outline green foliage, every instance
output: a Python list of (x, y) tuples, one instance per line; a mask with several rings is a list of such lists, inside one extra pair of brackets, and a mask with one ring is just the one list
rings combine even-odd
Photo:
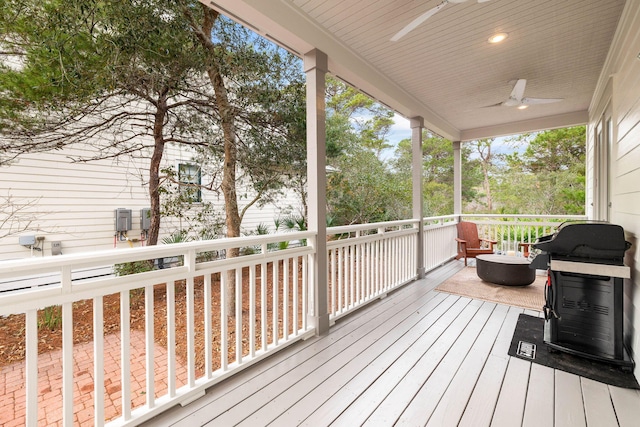
[(191, 193), (183, 191), (178, 179), (175, 168), (171, 167), (162, 170), (163, 175), (167, 178), (162, 188), (162, 198), (161, 215), (164, 217), (171, 217), (179, 220), (182, 228), (182, 232), (199, 239), (204, 240), (209, 240), (214, 239), (223, 234), (224, 219), (211, 202), (207, 201), (197, 202), (191, 197)]
[[(286, 186), (296, 189), (306, 210), (306, 147), (305, 82), (300, 59), (233, 22), (195, 1), (98, 2), (85, 0), (0, 0), (0, 43), (8, 53), (0, 66), (0, 150), (3, 163), (22, 153), (62, 148), (73, 143), (93, 144), (102, 157), (145, 155), (153, 148), (158, 155), (149, 170), (149, 188), (155, 228), (161, 215), (177, 218), (183, 231), (170, 237), (171, 242), (184, 241), (189, 236), (212, 238), (224, 234), (225, 220), (241, 220), (247, 208), (273, 201)], [(328, 220), (333, 225), (393, 220), (412, 216), (411, 141), (399, 142), (394, 162), (381, 159), (382, 152), (389, 148), (388, 134), (393, 122), (393, 112), (338, 80), (328, 76), (326, 89), (327, 111), (326, 123), (328, 176), (327, 197)], [(462, 144), (463, 204), (468, 212), (488, 210), (518, 213), (578, 214), (584, 212), (585, 184), (585, 128), (579, 127), (525, 135), (512, 143), (528, 144), (522, 154), (503, 157), (491, 154), (492, 139)], [(453, 213), (453, 143), (425, 130), (422, 156), (424, 212), (427, 216)], [(226, 172), (242, 171), (222, 193), (227, 199), (226, 219), (209, 202), (195, 203), (191, 193), (179, 190), (177, 173), (171, 168), (158, 170), (165, 143), (189, 145), (193, 163), (200, 166), (203, 192), (220, 192)], [(209, 75), (214, 68), (228, 95), (229, 108), (224, 111)], [(307, 211), (299, 218), (284, 218), (275, 228), (306, 230)], [(128, 275), (146, 268), (145, 263), (116, 266), (116, 270)], [(221, 124), (230, 113), (236, 135), (231, 140)], [(213, 19), (211, 31), (199, 38), (206, 16)], [(254, 190), (236, 194), (236, 187)], [(228, 162), (230, 151), (236, 158)], [(93, 138), (98, 132), (104, 139)]]
[(496, 178), (496, 202), (507, 211), (514, 213), (545, 214), (584, 214), (585, 204), (585, 163), (586, 149), (585, 126), (552, 130), (530, 135), (524, 135), (518, 138), (518, 143), (527, 143), (527, 147), (521, 155), (514, 154), (506, 157), (500, 176)]
[(286, 230), (291, 231), (303, 231), (307, 230), (307, 226), (305, 218), (296, 214), (285, 217), (283, 225)]
[(336, 171), (329, 174), (327, 186), (328, 214), (337, 224), (348, 224), (385, 221), (408, 217), (410, 213), (410, 205), (406, 204), (401, 183), (397, 179), (397, 175), (393, 174), (381, 160), (371, 151), (360, 149), (341, 157), (336, 163)]
[(327, 154), (329, 158), (335, 157), (355, 142), (358, 146), (372, 151), (379, 157), (383, 150), (391, 147), (387, 140), (387, 135), (393, 123), (393, 112), (362, 93), (332, 77), (327, 77), (326, 81), (327, 109)]
[[(447, 215), (453, 213), (453, 168), (454, 164), (453, 157), (453, 143), (426, 130), (423, 134), (423, 188), (424, 212), (425, 216)], [(399, 142), (396, 151), (396, 158), (393, 163), (393, 170), (397, 172), (402, 182), (402, 192), (406, 206), (411, 206), (412, 195), (411, 191), (412, 183), (412, 144), (410, 139), (406, 139)], [(462, 162), (463, 196), (463, 202), (468, 203), (476, 199), (478, 195), (475, 189), (481, 181), (481, 176), (478, 166), (478, 162), (470, 159), (471, 149), (463, 144), (461, 150)]]
[(62, 322), (62, 307), (58, 305), (59, 306), (49, 306), (40, 311), (38, 318), (38, 328), (42, 329), (46, 328), (50, 330), (56, 330), (61, 326)]
[[(194, 240), (189, 235), (187, 230), (176, 230), (170, 235), (165, 237), (161, 240), (163, 244), (172, 244), (183, 243), (188, 242)], [(170, 258), (163, 258), (158, 260), (160, 268), (165, 268), (165, 266), (169, 264), (173, 264), (179, 266), (184, 265), (184, 256), (181, 255), (176, 257)], [(204, 258), (209, 258), (205, 252)]]
[(268, 235), (269, 233), (269, 229), (268, 225), (264, 224), (265, 223), (260, 223), (256, 228), (256, 233), (254, 234), (261, 235)]
[[(134, 97), (137, 102), (147, 102), (154, 99), (159, 92), (184, 86), (186, 78), (198, 64), (198, 57), (195, 53), (193, 39), (184, 23), (170, 17), (177, 16), (166, 3), (157, 1), (135, 2), (97, 2), (84, 0), (56, 1), (42, 1), (9, 0), (0, 3), (0, 21), (3, 29), (1, 43), (8, 50), (15, 52), (14, 59), (21, 65), (13, 68), (3, 66), (0, 73), (0, 86), (5, 90), (0, 109), (0, 132), (51, 131), (54, 124), (72, 126), (66, 119), (73, 116), (76, 123), (74, 130), (78, 133), (77, 118), (94, 114), (107, 122), (99, 125), (119, 126), (119, 120), (110, 121), (99, 114), (109, 111), (109, 103), (102, 104), (108, 96), (118, 97), (122, 105)], [(44, 148), (58, 147), (68, 141), (60, 139)], [(97, 121), (92, 124), (94, 131)]]
[(346, 152), (357, 144), (357, 136), (355, 132), (352, 128), (348, 116), (337, 114), (331, 114), (326, 119), (326, 155), (330, 164), (333, 162)]
[(408, 192), (410, 201), (407, 205), (407, 190), (405, 184), (399, 176), (392, 171), (390, 164), (381, 158), (382, 151), (390, 147), (387, 138), (388, 133), (393, 123), (393, 112), (356, 90), (333, 78), (327, 78), (327, 117), (326, 121), (328, 174), (327, 179), (327, 215), (333, 225), (383, 221), (404, 218), (411, 213), (410, 186)]
[(584, 169), (584, 162), (586, 149), (585, 138), (585, 134), (586, 130), (584, 126), (578, 126), (576, 127), (550, 130), (538, 133), (534, 135), (523, 135), (519, 140), (528, 142), (527, 148), (521, 157), (521, 163), (526, 171), (534, 173), (546, 173), (550, 171), (560, 171), (573, 169), (579, 171)]
[(189, 233), (185, 230), (179, 230), (174, 232), (170, 235), (163, 238), (162, 241), (163, 244), (169, 244), (182, 243), (192, 241), (192, 238), (187, 234)]
[[(302, 216), (293, 214), (284, 218), (284, 220), (280, 227), (280, 228), (290, 232), (299, 231), (307, 231), (307, 224), (306, 219)], [(280, 249), (285, 249), (289, 247), (290, 242), (280, 242)], [(302, 246), (306, 246), (306, 239), (302, 239), (300, 243)]]
[(143, 261), (138, 261), (115, 264), (113, 269), (116, 276), (123, 276), (151, 271), (154, 269), (154, 262), (151, 260), (141, 260)]

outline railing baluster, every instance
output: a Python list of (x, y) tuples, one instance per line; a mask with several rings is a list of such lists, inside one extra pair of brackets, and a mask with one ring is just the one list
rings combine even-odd
[(154, 292), (153, 285), (149, 285), (144, 288), (145, 296), (145, 363), (146, 385), (146, 401), (149, 408), (153, 408), (155, 405), (155, 374), (154, 347)]
[[(298, 273), (299, 263), (299, 259), (297, 255), (293, 259), (293, 275), (294, 279), (293, 290), (293, 329), (295, 337), (299, 334), (299, 313), (298, 315), (299, 307), (299, 288), (300, 282)], [(334, 284), (335, 287), (335, 281)]]
[(344, 308), (344, 301), (346, 301), (346, 297), (343, 302), (343, 296), (346, 296), (345, 292), (344, 283), (344, 248), (340, 247), (335, 250), (338, 251), (338, 312), (343, 312)]
[(372, 260), (373, 278), (373, 285), (374, 293), (378, 296), (381, 292), (381, 287), (382, 279), (381, 281), (382, 272), (382, 268), (381, 243), (383, 238), (379, 236), (374, 245), (374, 252)]
[[(361, 259), (360, 261), (361, 255), (361, 245), (355, 243), (354, 248), (354, 259), (355, 281), (355, 295), (354, 304), (357, 304), (361, 302)], [(360, 236), (360, 232), (356, 232), (356, 240)]]
[(336, 280), (337, 260), (337, 249), (329, 249), (328, 254), (328, 261), (330, 269), (330, 274), (329, 276), (331, 292), (331, 301), (330, 312), (335, 315), (337, 311), (336, 303), (337, 304), (336, 297), (337, 299), (337, 284)]
[(251, 358), (255, 357), (255, 338), (256, 332), (255, 328), (256, 318), (256, 266), (250, 266), (249, 269), (249, 355)]
[(375, 243), (373, 242), (367, 244), (367, 254), (366, 265), (365, 269), (367, 278), (367, 299), (371, 299), (373, 295), (372, 280), (372, 245)]
[(105, 412), (104, 397), (105, 392), (104, 375), (104, 309), (102, 296), (97, 296), (93, 298), (93, 342), (94, 364), (94, 376), (93, 380), (94, 384), (94, 422), (95, 426), (100, 426), (104, 425)]
[(283, 261), (283, 315), (282, 324), (283, 322), (283, 337), (286, 342), (289, 338), (289, 282), (290, 284), (289, 275), (289, 258), (285, 258)]
[(272, 329), (273, 339), (272, 341), (274, 345), (278, 345), (279, 339), (279, 312), (278, 314), (279, 308), (279, 260), (274, 260), (272, 264), (273, 265), (272, 272), (272, 315)]
[(310, 260), (310, 258), (314, 255), (310, 254), (302, 258), (302, 279), (303, 277), (302, 289), (303, 293), (302, 298), (302, 307), (303, 313), (302, 318), (303, 330), (307, 331), (308, 323), (308, 296), (310, 289), (307, 288), (311, 285), (315, 285), (309, 279), (308, 271), (308, 267)]
[[(64, 426), (72, 426), (74, 421), (74, 413), (73, 409), (74, 403), (74, 376), (73, 367), (74, 363), (73, 356), (73, 303), (65, 301), (62, 305), (62, 393), (63, 397), (62, 420)], [(61, 285), (63, 294), (72, 294), (72, 271), (70, 265), (64, 265), (61, 270)]]
[(63, 303), (62, 306), (62, 359), (62, 373), (63, 379), (62, 384), (63, 406), (63, 426), (72, 426), (74, 421), (73, 402), (74, 398), (73, 394), (74, 383), (73, 362), (73, 307), (72, 303)]
[(404, 242), (405, 253), (408, 255), (408, 259), (405, 265), (405, 273), (403, 282), (407, 281), (414, 277), (417, 270), (415, 267), (415, 248), (411, 246), (412, 240), (410, 236), (406, 236), (403, 238)]
[(397, 239), (393, 239), (392, 244), (392, 255), (391, 259), (393, 268), (393, 272), (392, 285), (394, 288), (398, 283), (398, 276), (399, 266), (397, 262), (396, 262), (398, 258), (397, 256), (398, 252), (398, 243)]
[(122, 416), (125, 421), (131, 419), (131, 386), (130, 379), (131, 375), (129, 362), (130, 358), (130, 301), (129, 290), (120, 292), (120, 302), (121, 356), (121, 390)]
[(235, 273), (235, 328), (236, 346), (236, 361), (239, 366), (242, 362), (242, 346), (243, 336), (242, 321), (243, 295), (242, 268), (236, 268)]
[(228, 369), (228, 331), (227, 294), (226, 284), (227, 280), (227, 270), (220, 271), (220, 294), (221, 298), (220, 305), (220, 320), (221, 324), (220, 333), (220, 354), (221, 370), (225, 373)]
[(213, 350), (213, 339), (212, 320), (213, 316), (212, 309), (212, 273), (208, 273), (204, 275), (204, 288), (203, 292), (204, 304), (204, 323), (205, 367), (205, 374), (207, 378), (212, 378)]
[(175, 360), (176, 356), (175, 351), (176, 340), (175, 323), (175, 281), (170, 281), (166, 283), (167, 329), (167, 377), (168, 393), (169, 397), (175, 397), (176, 393), (176, 367)]
[(194, 290), (194, 279), (191, 272), (189, 276), (186, 280), (185, 293), (186, 291), (186, 305), (187, 343), (187, 382), (189, 387), (192, 388), (195, 386), (195, 335), (195, 328), (194, 297), (195, 299)]
[(37, 309), (31, 309), (26, 311), (25, 324), (25, 344), (26, 348), (25, 361), (25, 381), (26, 389), (25, 393), (26, 409), (26, 427), (37, 427), (38, 419), (38, 319)]
[(389, 243), (388, 239), (384, 239), (382, 246), (382, 263), (384, 267), (383, 284), (384, 282), (384, 290), (387, 291), (390, 282), (389, 271), (389, 258), (388, 247)]
[(350, 289), (349, 308), (354, 307), (356, 302), (355, 287), (355, 245), (349, 245), (349, 262), (348, 266), (350, 275)]
[[(261, 265), (261, 333), (261, 347), (263, 351), (267, 351), (267, 333), (268, 329), (267, 306), (267, 265), (264, 261)], [(262, 247), (262, 254), (265, 255), (267, 254), (268, 248), (265, 243)]]

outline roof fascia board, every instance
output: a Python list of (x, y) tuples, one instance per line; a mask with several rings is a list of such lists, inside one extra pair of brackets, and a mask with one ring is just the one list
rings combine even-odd
[(461, 141), (467, 141), (526, 133), (581, 125), (588, 123), (589, 115), (588, 110), (581, 111), (557, 115), (493, 126), (463, 130), (461, 133)]

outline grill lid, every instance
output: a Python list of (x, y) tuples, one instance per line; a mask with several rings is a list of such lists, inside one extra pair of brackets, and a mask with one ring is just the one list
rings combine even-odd
[(631, 244), (625, 241), (624, 230), (621, 226), (603, 222), (570, 222), (561, 224), (554, 234), (539, 238), (533, 247), (554, 256), (574, 258), (585, 258), (622, 261), (626, 250), (630, 248)]

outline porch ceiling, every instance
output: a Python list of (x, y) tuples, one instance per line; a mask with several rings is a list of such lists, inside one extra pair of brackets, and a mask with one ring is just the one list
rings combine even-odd
[[(384, 103), (406, 117), (423, 116), (427, 127), (453, 140), (466, 140), (585, 123), (588, 118), (588, 111), (626, 0), (493, 0), (481, 3), (471, 0), (458, 4), (451, 3), (396, 43), (389, 41), (391, 37), (416, 17), (439, 4), (442, 0), (216, 0), (212, 2), (201, 0), (301, 56), (315, 47), (328, 54), (330, 72)], [(526, 111), (508, 107), (486, 107), (506, 100), (511, 92), (513, 79), (527, 79), (525, 97), (564, 98), (560, 103), (530, 106)], [(510, 36), (502, 44), (491, 45), (486, 40), (495, 32), (506, 32)]]

